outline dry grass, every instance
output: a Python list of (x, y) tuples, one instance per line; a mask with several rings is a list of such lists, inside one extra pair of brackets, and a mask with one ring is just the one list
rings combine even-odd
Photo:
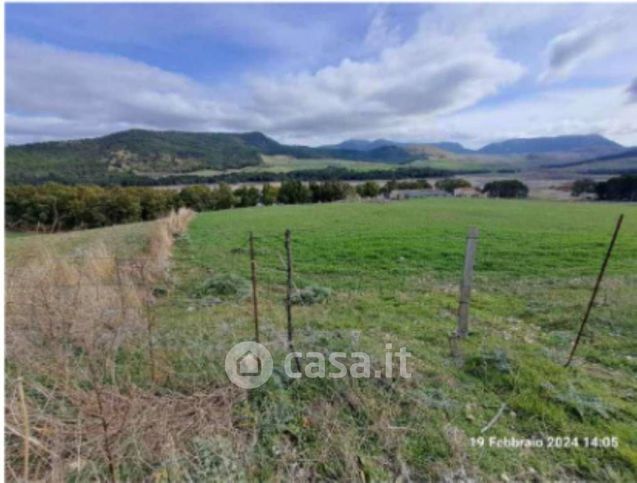
[[(147, 308), (153, 303), (152, 286), (167, 278), (173, 241), (184, 232), (194, 213), (187, 209), (153, 223), (144, 251), (124, 259), (113, 255), (104, 244), (92, 244), (75, 257), (57, 256), (43, 244), (30, 252), (29, 263), (8, 268), (6, 283), (6, 332), (7, 382), (6, 405), (6, 479), (11, 480), (44, 479), (54, 481), (73, 479), (135, 479), (138, 468), (157, 469), (167, 478), (179, 476), (174, 466), (166, 470), (163, 465), (177, 454), (187, 454), (186, 447), (193, 438), (232, 432), (231, 404), (242, 396), (238, 392), (224, 388), (204, 394), (158, 394), (153, 391), (152, 325)], [(141, 377), (117, 359), (139, 351), (139, 347), (149, 347), (144, 359), (151, 366), (145, 386), (135, 383)], [(177, 464), (186, 466), (178, 471), (187, 471), (187, 460)]]

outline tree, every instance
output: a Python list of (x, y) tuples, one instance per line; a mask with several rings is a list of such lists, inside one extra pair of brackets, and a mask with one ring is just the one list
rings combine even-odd
[(232, 190), (229, 185), (225, 183), (221, 183), (217, 189), (212, 191), (212, 210), (220, 210), (227, 209), (231, 208), (237, 204), (237, 200)]
[(396, 189), (403, 190), (412, 190), (431, 189), (430, 183), (425, 179), (416, 179), (418, 180), (406, 181), (400, 181), (396, 183)]
[(390, 180), (385, 183), (385, 184), (381, 189), (382, 194), (387, 198), (391, 195), (391, 192), (396, 189), (397, 189), (397, 182), (394, 180)]
[(465, 179), (459, 178), (446, 178), (435, 182), (435, 187), (438, 189), (443, 190), (449, 193), (453, 193), (455, 189), (460, 188), (471, 188), (471, 183)]
[(273, 204), (277, 201), (278, 193), (278, 188), (272, 186), (268, 183), (265, 183), (262, 188), (261, 200), (264, 205), (268, 206)]
[(196, 211), (203, 211), (213, 209), (213, 198), (211, 190), (207, 187), (203, 185), (192, 185), (194, 186), (189, 186), (182, 189), (179, 194), (179, 203), (183, 206), (190, 208)]
[(278, 202), (285, 204), (293, 204), (306, 203), (311, 200), (311, 194), (309, 189), (301, 181), (293, 180), (287, 180), (282, 182), (277, 198)]
[(595, 193), (597, 183), (593, 180), (589, 178), (582, 178), (584, 179), (579, 179), (574, 182), (571, 192), (572, 196), (578, 196), (584, 193)]
[(242, 186), (234, 191), (234, 195), (237, 200), (236, 206), (241, 207), (245, 207), (256, 206), (259, 202), (260, 198), (260, 194), (258, 188), (252, 187)]
[(605, 182), (601, 182), (596, 185), (596, 192), (600, 200), (627, 201), (637, 201), (637, 175), (624, 175), (611, 178)]
[(483, 192), (488, 194), (489, 197), (510, 198), (527, 198), (529, 190), (527, 186), (520, 181), (514, 179), (512, 180), (502, 180), (492, 181), (486, 184), (483, 189)]
[(366, 198), (372, 198), (377, 196), (380, 194), (381, 190), (380, 186), (374, 181), (366, 181), (365, 183), (361, 184), (356, 187), (356, 191), (361, 197)]
[(141, 216), (143, 220), (153, 220), (166, 215), (178, 204), (176, 199), (178, 195), (171, 190), (157, 190), (149, 188), (138, 188), (136, 191), (139, 197), (142, 210)]
[(130, 189), (122, 188), (113, 188), (108, 192), (110, 196), (107, 197), (107, 203), (106, 214), (109, 221), (114, 224), (134, 222), (141, 220), (141, 204), (138, 197)]
[(331, 202), (346, 199), (348, 195), (353, 191), (349, 184), (339, 181), (326, 181), (322, 183), (310, 183), (309, 187), (310, 193), (311, 191), (312, 202), (316, 203), (321, 202)]

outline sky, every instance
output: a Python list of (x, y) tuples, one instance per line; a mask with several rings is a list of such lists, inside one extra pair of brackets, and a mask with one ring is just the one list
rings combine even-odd
[(6, 144), (92, 137), (132, 128), (213, 132), (260, 131), (282, 142), (311, 145), (334, 143), (350, 138), (420, 142), (455, 141), (473, 148), (506, 138), (598, 133), (625, 145), (637, 144), (637, 4), (101, 4), (7, 4), (5, 34)]

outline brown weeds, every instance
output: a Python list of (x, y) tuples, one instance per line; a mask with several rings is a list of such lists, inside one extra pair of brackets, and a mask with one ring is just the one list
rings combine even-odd
[[(152, 286), (167, 278), (173, 241), (184, 232), (194, 213), (188, 210), (181, 210), (155, 223), (149, 235), (146, 251), (126, 259), (117, 258), (103, 245), (96, 245), (73, 257), (57, 257), (43, 246), (23, 266), (10, 268), (6, 280), (6, 347), (7, 369), (6, 422), (6, 478), (12, 480), (43, 479), (57, 481), (71, 478), (116, 480), (142, 478), (152, 468), (174, 458), (175, 452), (185, 452), (192, 437), (232, 432), (231, 403), (241, 397), (238, 392), (224, 388), (205, 394), (187, 395), (152, 392), (154, 373), (153, 322), (146, 309), (153, 303)], [(148, 346), (151, 378), (141, 388), (126, 363), (118, 364), (118, 359), (144, 345), (144, 338)]]

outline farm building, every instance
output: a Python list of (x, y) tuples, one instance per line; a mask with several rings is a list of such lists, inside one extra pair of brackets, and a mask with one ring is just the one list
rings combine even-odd
[(423, 189), (419, 190), (393, 190), (390, 195), (390, 199), (396, 200), (411, 199), (433, 197), (442, 197), (451, 196), (447, 192), (443, 190), (431, 189)]
[(454, 197), (464, 197), (475, 198), (482, 197), (485, 195), (481, 191), (473, 187), (462, 187), (454, 189), (453, 194)]

